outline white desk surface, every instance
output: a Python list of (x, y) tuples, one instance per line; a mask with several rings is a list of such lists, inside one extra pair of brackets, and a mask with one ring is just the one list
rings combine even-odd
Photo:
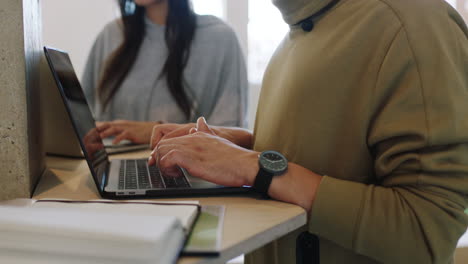
[[(158, 200), (198, 200), (203, 205), (225, 205), (226, 209), (224, 223), (222, 246), (222, 251), (220, 257), (181, 257), (178, 264), (203, 264), (224, 263), (233, 258), (252, 251), (306, 224), (306, 213), (301, 207), (286, 203), (270, 200), (261, 200), (243, 195), (235, 196), (188, 197), (164, 199)], [(52, 198), (75, 199), (100, 199), (99, 194), (93, 181), (85, 160), (54, 157), (47, 157), (48, 170), (40, 181), (33, 196), (34, 199)], [(110, 158), (141, 158), (148, 157), (148, 151), (143, 151), (130, 154), (114, 155)]]

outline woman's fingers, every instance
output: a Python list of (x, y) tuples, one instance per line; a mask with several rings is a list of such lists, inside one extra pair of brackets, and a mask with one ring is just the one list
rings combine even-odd
[(138, 122), (134, 122), (125, 120), (116, 120), (112, 121), (102, 121), (96, 122), (96, 126), (99, 131), (103, 131), (112, 127), (126, 127), (133, 126)]
[(106, 138), (112, 136), (113, 136), (122, 132), (123, 130), (122, 128), (114, 126), (111, 126), (106, 129), (102, 131), (100, 131), (100, 134), (101, 138)]
[(107, 129), (111, 126), (110, 122), (96, 122), (96, 127), (98, 131), (103, 131)]
[(134, 136), (127, 130), (122, 132), (116, 136), (112, 143), (114, 144), (118, 144), (123, 140), (129, 140), (133, 142)]

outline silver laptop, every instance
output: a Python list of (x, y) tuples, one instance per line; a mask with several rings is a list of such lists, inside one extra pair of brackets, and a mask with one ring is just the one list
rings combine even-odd
[(136, 198), (157, 197), (173, 195), (196, 195), (219, 194), (245, 192), (250, 189), (247, 187), (228, 187), (217, 185), (191, 176), (181, 167), (178, 175), (165, 176), (156, 166), (147, 166), (147, 159), (119, 160), (108, 160), (108, 153), (96, 128), (94, 119), (92, 115), (79, 82), (67, 53), (53, 48), (44, 47), (44, 52), (62, 98), (66, 110), (70, 118), (72, 125), (97, 187), (102, 197), (109, 198), (119, 198), (126, 199), (134, 197)]

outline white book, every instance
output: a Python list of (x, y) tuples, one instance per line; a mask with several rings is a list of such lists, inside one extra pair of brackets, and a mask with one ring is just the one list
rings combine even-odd
[(18, 199), (0, 205), (0, 263), (132, 263), (174, 263), (200, 211), (200, 205), (195, 202), (157, 202), (138, 201), (118, 202), (106, 200), (82, 201), (60, 200), (42, 200)]

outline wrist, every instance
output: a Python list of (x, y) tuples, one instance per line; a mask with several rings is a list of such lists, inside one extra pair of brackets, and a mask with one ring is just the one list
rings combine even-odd
[(217, 135), (226, 139), (237, 145), (246, 149), (252, 149), (252, 145), (253, 139), (252, 133), (249, 130), (240, 128), (228, 127), (217, 127), (213, 126), (212, 128), (216, 134)]
[(288, 161), (284, 155), (276, 151), (271, 150), (267, 150), (260, 153), (258, 157), (258, 165), (259, 169), (252, 186), (252, 190), (260, 194), (266, 198), (270, 197), (269, 196), (269, 190), (273, 180), (273, 178), (282, 175), (286, 173), (288, 169)]
[(246, 156), (246, 163), (244, 164), (248, 165), (243, 167), (247, 169), (243, 172), (243, 185), (248, 186), (253, 186), (254, 182), (259, 170), (258, 157), (260, 153), (255, 151), (249, 151), (249, 152)]
[(148, 122), (143, 122), (141, 123), (145, 126), (143, 127), (150, 128), (151, 130), (155, 127), (153, 126), (159, 125), (164, 123), (161, 121), (146, 121)]
[(300, 206), (309, 212), (310, 211), (315, 200), (316, 194), (323, 176), (315, 173), (297, 164), (289, 162), (288, 165), (288, 171), (280, 177), (276, 177), (276, 181), (273, 181), (270, 187), (269, 195), (279, 200)]

